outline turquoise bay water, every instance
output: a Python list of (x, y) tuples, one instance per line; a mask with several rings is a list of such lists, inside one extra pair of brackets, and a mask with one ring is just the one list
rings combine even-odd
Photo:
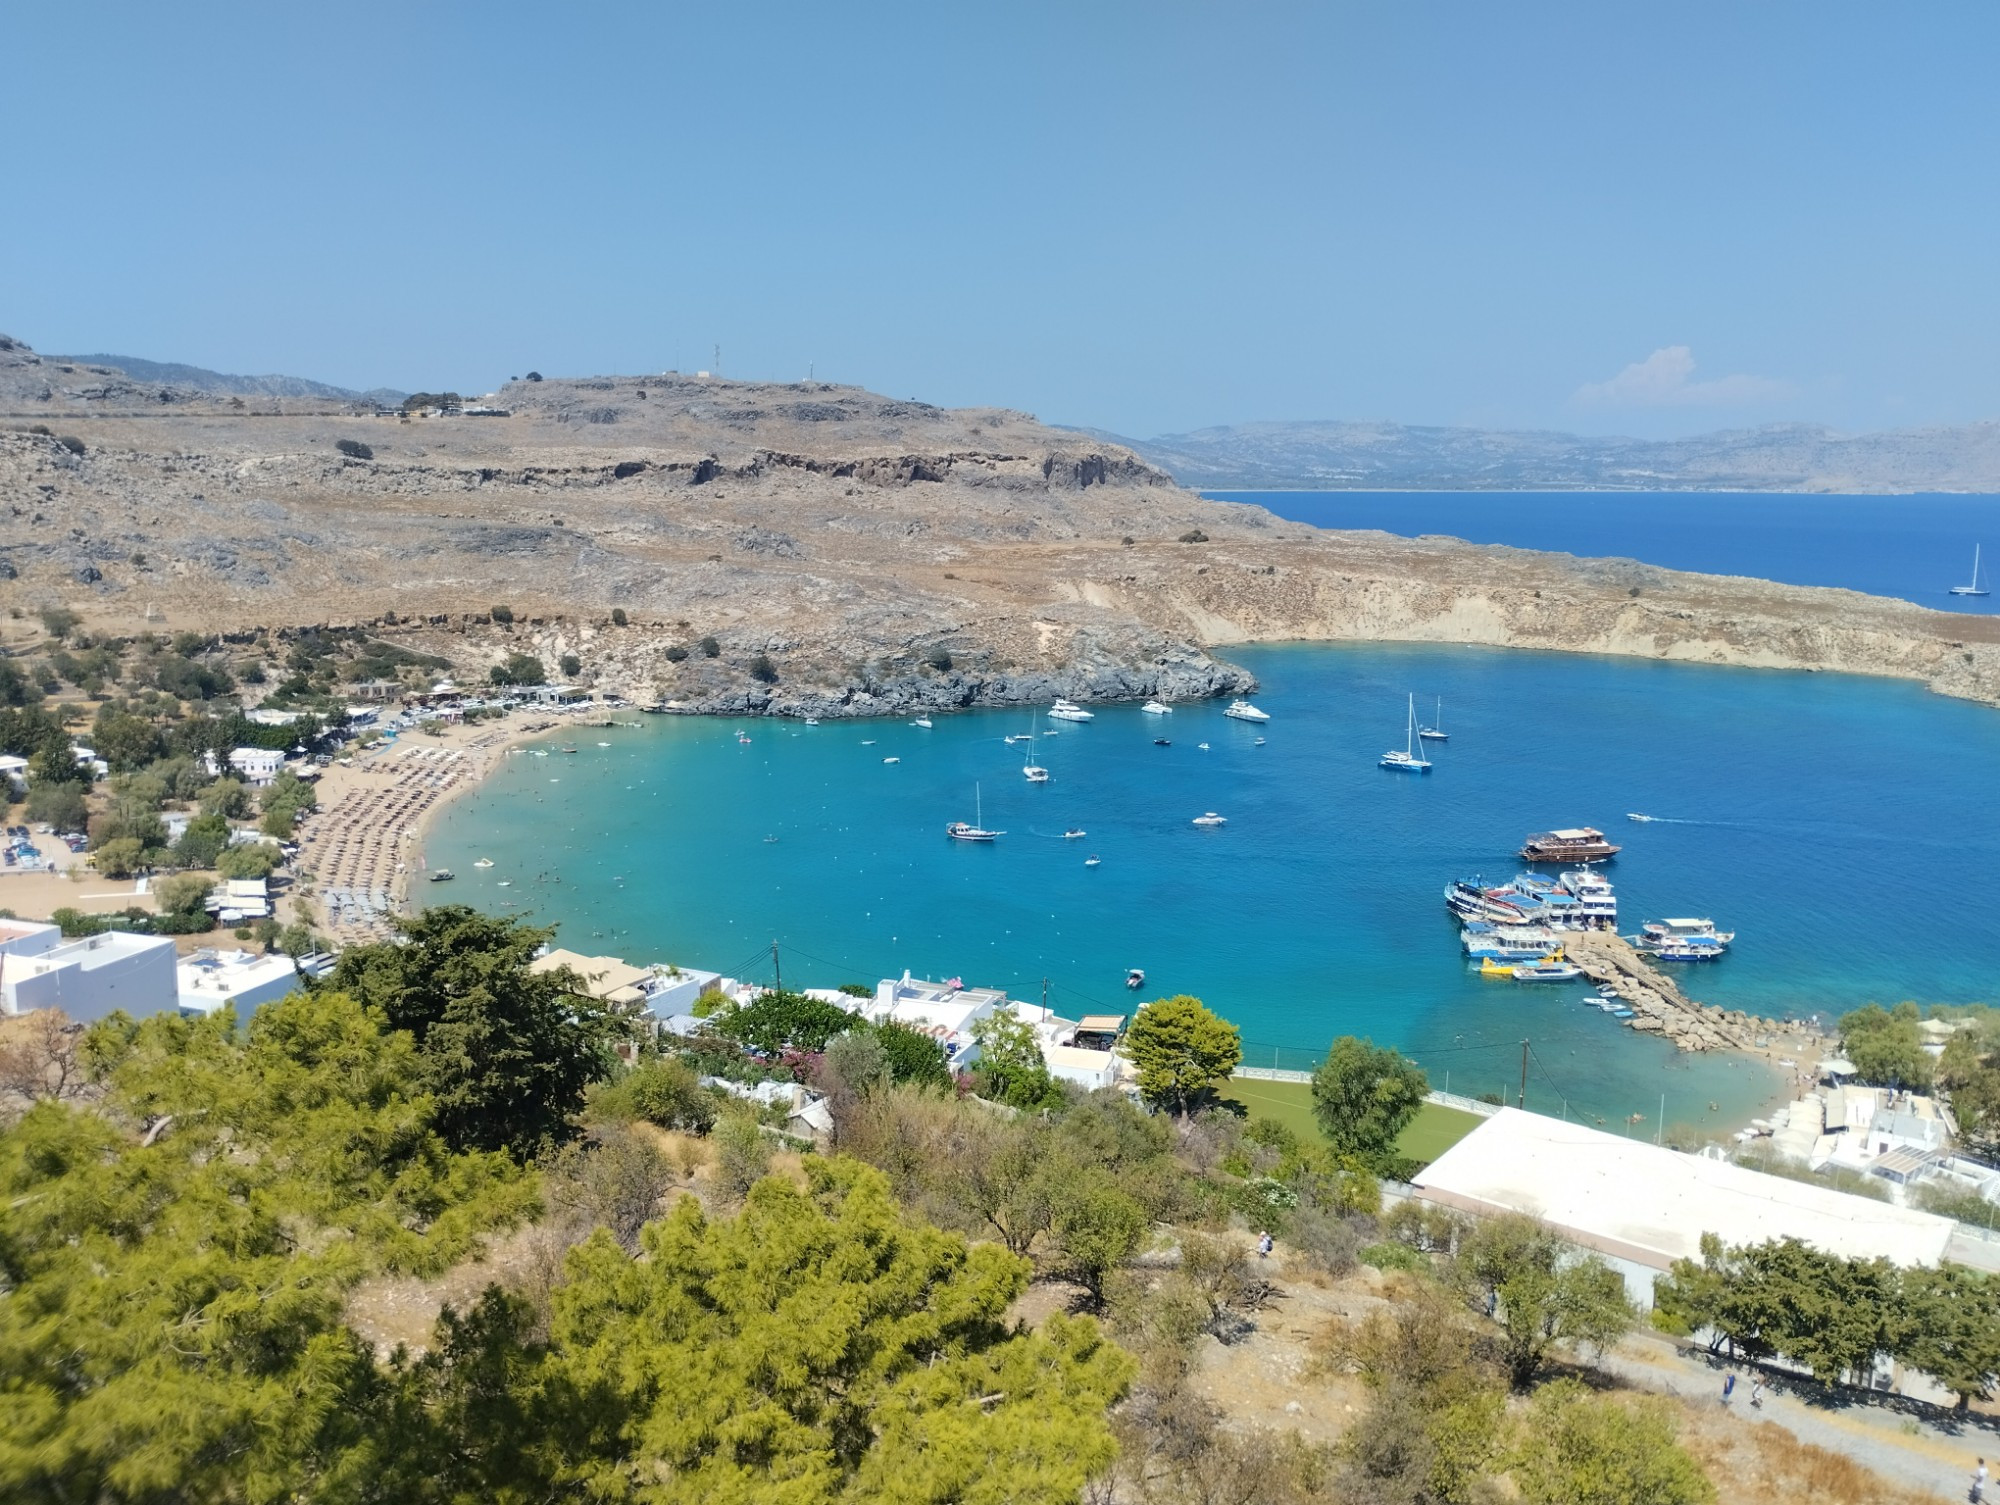
[(1749, 576), (1794, 584), (1835, 586), (1906, 599), (1937, 610), (1991, 614), (2000, 610), (2000, 595), (1954, 598), (1947, 589), (1970, 578), (1975, 543), (1983, 543), (1982, 584), (1989, 586), (2000, 561), (2000, 496), (1972, 494), (1850, 495), (1666, 492), (1210, 492), (1216, 499), (1258, 503), (1283, 517), (1327, 528), (1378, 529), (1406, 536), (1438, 533), (1468, 540), (1597, 557), (1625, 557), (1668, 568)]
[[(1274, 645), (1231, 652), (1261, 677), (1268, 726), (1229, 721), (1214, 702), (1158, 718), (1115, 706), (1036, 745), (1053, 782), (1031, 787), (1004, 735), (1029, 728), (1027, 712), (984, 711), (939, 718), (930, 732), (898, 722), (792, 723), (647, 717), (639, 728), (569, 732), (576, 756), (519, 754), (440, 819), (427, 858), (457, 871), (449, 897), (561, 924), (563, 945), (768, 979), (775, 937), (788, 984), (827, 985), (911, 972), (999, 986), (1076, 1011), (1130, 1008), (1125, 969), (1146, 968), (1146, 996), (1193, 992), (1242, 1026), (1252, 1063), (1304, 1065), (1344, 1031), (1402, 1045), (1454, 1091), (1516, 1093), (1523, 1037), (1534, 1042), (1527, 1105), (1619, 1121), (1632, 1114), (1714, 1125), (1751, 1110), (1773, 1090), (1766, 1069), (1738, 1059), (1685, 1057), (1577, 1005), (1584, 988), (1487, 982), (1465, 968), (1439, 894), (1453, 875), (1511, 876), (1524, 833), (1578, 822), (1602, 827), (1626, 849), (1612, 866), (1625, 928), (1664, 914), (1707, 914), (1741, 935), (1729, 959), (1686, 971), (1694, 996), (1768, 1015), (1836, 1013), (1871, 999), (1959, 1002), (2000, 999), (2000, 923), (1993, 911), (2000, 714), (1896, 682), (1523, 652), (1419, 646)], [(1406, 692), (1427, 716), (1440, 695), (1450, 736), (1424, 779), (1378, 770), (1374, 759), (1402, 741)], [(990, 848), (947, 841), (944, 824), (973, 817), (977, 783), (986, 824), (1008, 833)], [(1207, 809), (1229, 818), (1221, 831), (1190, 826)]]

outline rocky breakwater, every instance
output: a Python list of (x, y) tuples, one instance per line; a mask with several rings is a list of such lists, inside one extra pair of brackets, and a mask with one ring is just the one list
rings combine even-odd
[(1636, 1015), (1626, 1023), (1635, 1030), (1662, 1035), (1680, 1049), (1691, 1053), (1724, 1048), (1766, 1053), (1779, 1037), (1797, 1037), (1797, 1048), (1803, 1049), (1810, 1031), (1804, 1026), (1770, 1019), (1691, 1000), (1678, 985), (1621, 938), (1611, 933), (1583, 932), (1567, 940), (1564, 953), (1606, 994), (1618, 996)]

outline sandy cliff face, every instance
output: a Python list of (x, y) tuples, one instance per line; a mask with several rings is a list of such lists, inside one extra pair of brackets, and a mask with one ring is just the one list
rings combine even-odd
[[(1002, 410), (946, 410), (825, 384), (761, 385), (665, 376), (513, 383), (491, 399), (508, 417), (382, 417), (360, 407), (281, 400), (232, 402), (81, 370), (62, 374), (17, 346), (1, 350), (0, 606), (28, 609), (60, 599), (105, 631), (359, 623), (453, 660), (469, 675), (524, 647), (552, 661), (574, 651), (597, 684), (702, 709), (854, 713), (1085, 696), (1201, 695), (1247, 689), (1249, 678), (1206, 651), (1253, 639), (1392, 640), (1491, 644), (1898, 675), (1962, 696), (2000, 702), (2000, 620), (1942, 614), (1872, 598), (1435, 540), (1318, 531), (1186, 492), (1125, 449)], [(714, 636), (717, 657), (669, 652)], [(520, 619), (509, 629), (484, 620), (502, 602)], [(771, 660), (775, 684), (750, 677), (758, 654)]]

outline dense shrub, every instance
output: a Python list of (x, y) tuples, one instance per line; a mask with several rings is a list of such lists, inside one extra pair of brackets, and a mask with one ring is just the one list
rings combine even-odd
[(504, 625), (511, 624), (514, 619), (514, 615), (510, 607), (503, 605), (496, 605), (490, 608), (489, 614), (493, 622)]
[(720, 655), (720, 646), (718, 640), (712, 636), (705, 636), (699, 640), (698, 646), (704, 657), (713, 659)]
[(373, 450), (368, 444), (352, 439), (344, 438), (337, 441), (335, 447), (342, 455), (359, 460), (372, 460), (374, 456)]
[(954, 665), (951, 653), (940, 643), (932, 647), (925, 658), (930, 667), (941, 673), (950, 671)]
[(620, 606), (611, 611), (611, 621), (614, 626), (623, 627), (628, 625), (628, 616), (626, 610)]
[(671, 645), (665, 651), (664, 655), (668, 662), (677, 664), (683, 662), (690, 656), (687, 649), (679, 645)]
[(775, 684), (779, 678), (778, 669), (767, 654), (759, 653), (753, 658), (748, 666), (748, 672), (751, 678), (765, 684)]
[(565, 679), (573, 679), (581, 672), (582, 664), (579, 656), (573, 653), (565, 653), (559, 657), (559, 668)]

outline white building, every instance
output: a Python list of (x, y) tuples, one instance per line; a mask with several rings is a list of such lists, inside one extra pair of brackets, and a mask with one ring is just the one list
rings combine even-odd
[(0, 953), (0, 1008), (11, 1015), (44, 1008), (59, 1008), (72, 1020), (91, 1023), (119, 1010), (138, 1018), (175, 1008), (177, 994), (174, 942), (170, 939), (112, 931), (54, 945), (30, 955)]
[(1901, 1266), (1937, 1265), (1951, 1245), (1953, 1259), (1972, 1259), (1947, 1218), (1746, 1169), (1719, 1159), (1686, 1154), (1545, 1116), (1503, 1107), (1420, 1173), (1414, 1182), (1419, 1199), (1477, 1215), (1513, 1211), (1543, 1219), (1578, 1245), (1597, 1251), (1624, 1275), (1630, 1295), (1643, 1307), (1651, 1307), (1654, 1279), (1680, 1258), (1699, 1259), (1701, 1235), (1714, 1232), (1726, 1246), (1753, 1245), (1790, 1235), (1831, 1253), (1862, 1258), (1882, 1256)]
[(245, 1020), (254, 1008), (288, 995), (299, 988), (298, 973), (302, 968), (310, 977), (320, 974), (331, 961), (326, 957), (306, 957), (296, 964), (286, 955), (264, 955), (241, 950), (225, 951), (204, 948), (180, 960), (176, 967), (177, 1005), (183, 1015), (208, 1015), (226, 1006), (235, 1006), (239, 1021)]
[(29, 759), (14, 755), (0, 755), (0, 780), (10, 779), (25, 784), (28, 780)]
[(29, 957), (44, 953), (62, 943), (61, 928), (51, 923), (9, 919), (0, 921), (0, 956)]
[(284, 751), (252, 747), (239, 747), (230, 751), (228, 760), (232, 770), (248, 784), (261, 787), (274, 781), (285, 760)]
[(227, 879), (213, 888), (204, 906), (224, 924), (239, 924), (246, 920), (266, 918), (273, 914), (266, 880), (260, 878), (247, 879)]

